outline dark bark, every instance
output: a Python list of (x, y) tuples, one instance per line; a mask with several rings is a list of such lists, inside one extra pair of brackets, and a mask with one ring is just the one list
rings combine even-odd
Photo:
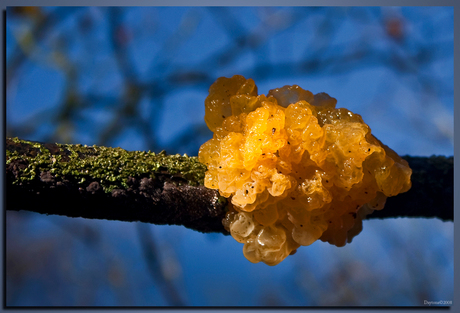
[[(215, 190), (204, 188), (202, 179), (186, 180), (183, 173), (172, 170), (162, 165), (150, 174), (142, 173), (128, 177), (124, 183), (113, 182), (117, 188), (106, 188), (103, 179), (86, 175), (82, 181), (82, 175), (79, 171), (72, 174), (61, 175), (53, 162), (53, 173), (45, 161), (34, 167), (35, 173), (33, 179), (24, 179), (24, 172), (30, 173), (31, 156), (36, 157), (42, 155), (44, 146), (51, 159), (62, 154), (61, 162), (72, 162), (70, 154), (65, 152), (69, 145), (44, 144), (40, 147), (30, 142), (21, 142), (7, 138), (6, 191), (6, 209), (11, 210), (24, 210), (47, 214), (54, 214), (66, 216), (126, 221), (138, 221), (156, 224), (181, 225), (202, 232), (217, 232), (228, 234), (221, 222), (227, 210), (228, 201)], [(453, 221), (453, 157), (416, 157), (404, 156), (413, 170), (412, 181), (412, 188), (404, 194), (388, 198), (384, 209), (373, 213), (368, 218), (420, 217), (425, 218), (435, 217), (447, 221)], [(76, 155), (79, 159), (102, 158), (93, 147), (85, 147)], [(181, 160), (185, 162), (194, 158), (183, 156)], [(206, 167), (201, 167), (197, 171), (204, 171)], [(195, 177), (202, 177), (195, 173)]]
[[(95, 181), (86, 186), (80, 186), (68, 180), (52, 178), (49, 172), (42, 172), (39, 179), (14, 185), (7, 179), (6, 197), (8, 210), (24, 210), (46, 214), (54, 214), (67, 216), (125, 221), (137, 221), (162, 225), (181, 225), (202, 232), (221, 232), (226, 233), (222, 226), (221, 219), (225, 216), (226, 202), (221, 202), (217, 191), (208, 189), (203, 186), (178, 185), (164, 177), (155, 180), (151, 178), (130, 178), (128, 189), (115, 189), (108, 193), (103, 192), (99, 183)], [(8, 173), (13, 166), (6, 169)]]
[[(72, 163), (69, 145), (43, 144), (22, 141), (7, 138), (6, 143), (7, 153), (6, 176), (6, 210), (24, 210), (46, 214), (54, 214), (66, 216), (126, 221), (138, 221), (156, 224), (181, 225), (202, 232), (219, 232), (227, 234), (221, 223), (227, 208), (227, 200), (219, 195), (218, 191), (205, 188), (200, 179), (193, 180), (198, 174), (191, 175), (189, 169), (185, 172), (174, 171), (165, 164), (169, 160), (156, 160), (160, 164), (153, 173), (129, 176), (124, 184), (116, 180), (108, 182), (102, 178), (80, 173), (87, 171), (83, 168), (75, 169), (73, 173), (68, 173), (67, 163)], [(79, 147), (77, 158), (89, 162), (93, 159), (106, 157), (91, 147)], [(60, 160), (61, 166), (43, 160), (37, 161), (38, 156), (49, 153), (49, 158), (56, 159), (58, 155), (63, 156)], [(120, 174), (120, 169), (115, 166), (114, 170), (106, 168), (103, 176), (110, 176), (111, 170)], [(145, 157), (138, 160), (131, 158), (134, 167), (138, 163), (146, 164)], [(174, 159), (189, 162), (190, 157), (182, 156)], [(204, 176), (205, 166), (195, 168), (196, 172), (202, 171)], [(24, 179), (25, 172), (29, 177), (33, 171), (34, 179)], [(34, 170), (30, 171), (30, 164), (34, 162)], [(117, 147), (113, 152), (122, 153)], [(153, 159), (159, 155), (152, 154)], [(103, 188), (104, 184), (111, 188)], [(184, 179), (188, 176), (191, 180)]]
[(413, 172), (411, 178), (412, 182), (412, 186), (409, 191), (387, 199), (384, 209), (372, 213), (366, 217), (369, 218), (414, 217), (431, 218), (438, 218), (444, 221), (453, 221), (453, 214), (454, 210), (453, 199), (453, 184), (454, 180), (453, 173), (453, 157), (436, 156), (426, 157), (420, 157), (404, 156), (403, 158), (407, 161)]

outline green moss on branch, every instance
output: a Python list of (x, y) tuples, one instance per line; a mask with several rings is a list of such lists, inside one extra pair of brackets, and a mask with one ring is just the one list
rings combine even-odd
[(216, 190), (207, 189), (203, 184), (206, 166), (198, 162), (197, 158), (177, 155), (167, 155), (163, 152), (158, 154), (138, 151), (132, 152), (117, 148), (61, 144), (50, 144), (27, 141), (16, 138), (6, 138), (6, 189), (8, 210), (24, 210), (47, 214), (64, 215), (70, 217), (78, 217), (125, 221), (138, 221), (156, 224), (181, 225), (202, 232), (219, 232), (227, 234), (221, 222), (227, 210), (228, 200), (220, 196)]
[(6, 138), (6, 164), (19, 159), (27, 162), (28, 166), (20, 170), (17, 174), (13, 184), (34, 179), (42, 172), (48, 172), (56, 178), (63, 177), (68, 177), (82, 184), (88, 181), (98, 181), (106, 193), (118, 188), (128, 188), (128, 181), (129, 177), (143, 176), (155, 179), (158, 174), (168, 174), (180, 184), (184, 183), (194, 186), (202, 185), (203, 183), (206, 166), (200, 163), (196, 157), (192, 157), (176, 155), (168, 155), (164, 152), (157, 153), (138, 151), (127, 151), (123, 149), (97, 146), (90, 147), (79, 144), (74, 145), (68, 144), (47, 144), (23, 140), (16, 138)]

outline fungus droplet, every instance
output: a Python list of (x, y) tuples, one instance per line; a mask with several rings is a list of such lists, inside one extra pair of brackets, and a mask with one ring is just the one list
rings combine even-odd
[(374, 210), (382, 209), (387, 197), (409, 190), (411, 171), (406, 161), (372, 135), (369, 126), (365, 124), (360, 116), (342, 108), (336, 109), (336, 100), (325, 93), (314, 94), (297, 86), (287, 86), (269, 91), (268, 95), (257, 95), (257, 88), (253, 80), (236, 75), (231, 78), (220, 78), (211, 86), (205, 102), (205, 121), (215, 136), (200, 148), (199, 161), (207, 165), (205, 187), (218, 189), (221, 195), (231, 198), (232, 206), (223, 222), (233, 238), (244, 244), (243, 253), (250, 261), (276, 265), (289, 255), (293, 254), (300, 245), (308, 245), (319, 239), (341, 247), (360, 232), (363, 218)]

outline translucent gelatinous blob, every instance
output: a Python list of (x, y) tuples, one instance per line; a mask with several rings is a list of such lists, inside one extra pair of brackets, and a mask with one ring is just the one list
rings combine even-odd
[(372, 135), (369, 126), (364, 123), (361, 116), (343, 108), (335, 109), (337, 100), (324, 93), (314, 94), (296, 85), (279, 88), (269, 91), (267, 95), (257, 95), (257, 88), (253, 80), (236, 75), (231, 78), (220, 78), (211, 86), (205, 102), (206, 111), (205, 119), (208, 126), (214, 133), (213, 138), (201, 146), (199, 153), (199, 161), (207, 165), (205, 187), (219, 190), (220, 194), (231, 199), (232, 206), (223, 223), (237, 241), (244, 244), (243, 253), (248, 260), (255, 263), (261, 261), (269, 265), (276, 265), (302, 245), (309, 245), (319, 239), (342, 247), (361, 231), (363, 218), (374, 211), (382, 209), (387, 198), (409, 190), (411, 171), (406, 161)]

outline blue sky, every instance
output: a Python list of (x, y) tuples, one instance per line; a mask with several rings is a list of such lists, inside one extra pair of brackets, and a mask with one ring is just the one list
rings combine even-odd
[[(266, 94), (270, 89), (295, 84), (314, 93), (326, 92), (338, 100), (338, 105), (361, 115), (377, 137), (401, 155), (453, 155), (453, 7), (323, 8), (266, 8), (256, 7), (219, 9), (176, 7), (122, 8), (118, 20), (110, 20), (111, 8), (47, 8), (57, 20), (16, 72), (7, 87), (7, 132), (33, 140), (91, 144), (100, 144), (102, 134), (118, 117), (117, 131), (105, 144), (131, 150), (149, 150), (196, 155), (200, 144), (212, 137), (204, 123), (204, 101), (210, 84), (218, 77), (239, 74), (254, 78), (260, 93)], [(188, 305), (315, 305), (421, 305), (419, 297), (425, 292), (433, 299), (453, 299), (453, 223), (427, 219), (389, 219), (382, 221), (364, 221), (364, 231), (349, 245), (340, 249), (320, 241), (304, 248), (275, 267), (250, 263), (243, 257), (241, 245), (228, 236), (206, 235), (180, 227), (151, 225), (150, 229), (161, 252), (160, 259), (171, 280)], [(42, 247), (48, 256), (40, 258), (45, 266), (27, 267), (22, 284), (10, 277), (11, 303), (16, 305), (41, 303), (104, 305), (168, 305), (157, 283), (147, 273), (135, 223), (90, 220), (7, 212), (7, 244), (12, 257), (22, 258), (35, 253), (30, 244)], [(8, 13), (6, 26), (7, 64), (13, 59), (18, 42), (34, 28), (29, 18)], [(116, 39), (126, 43), (123, 60), (128, 63), (129, 72), (124, 72), (114, 55), (110, 38), (112, 23), (116, 24)], [(140, 94), (132, 117), (120, 114), (131, 82)], [(82, 101), (68, 120), (60, 119), (69, 92), (75, 92)], [(391, 18), (402, 22), (403, 39), (391, 37), (386, 24)], [(79, 234), (86, 230), (96, 233), (98, 241), (93, 245), (82, 242)], [(47, 265), (66, 261), (70, 268)], [(62, 293), (52, 293), (54, 284)], [(90, 288), (92, 296), (86, 294), (84, 288)], [(75, 233), (65, 231), (71, 225)], [(352, 293), (346, 296), (346, 285)]]

